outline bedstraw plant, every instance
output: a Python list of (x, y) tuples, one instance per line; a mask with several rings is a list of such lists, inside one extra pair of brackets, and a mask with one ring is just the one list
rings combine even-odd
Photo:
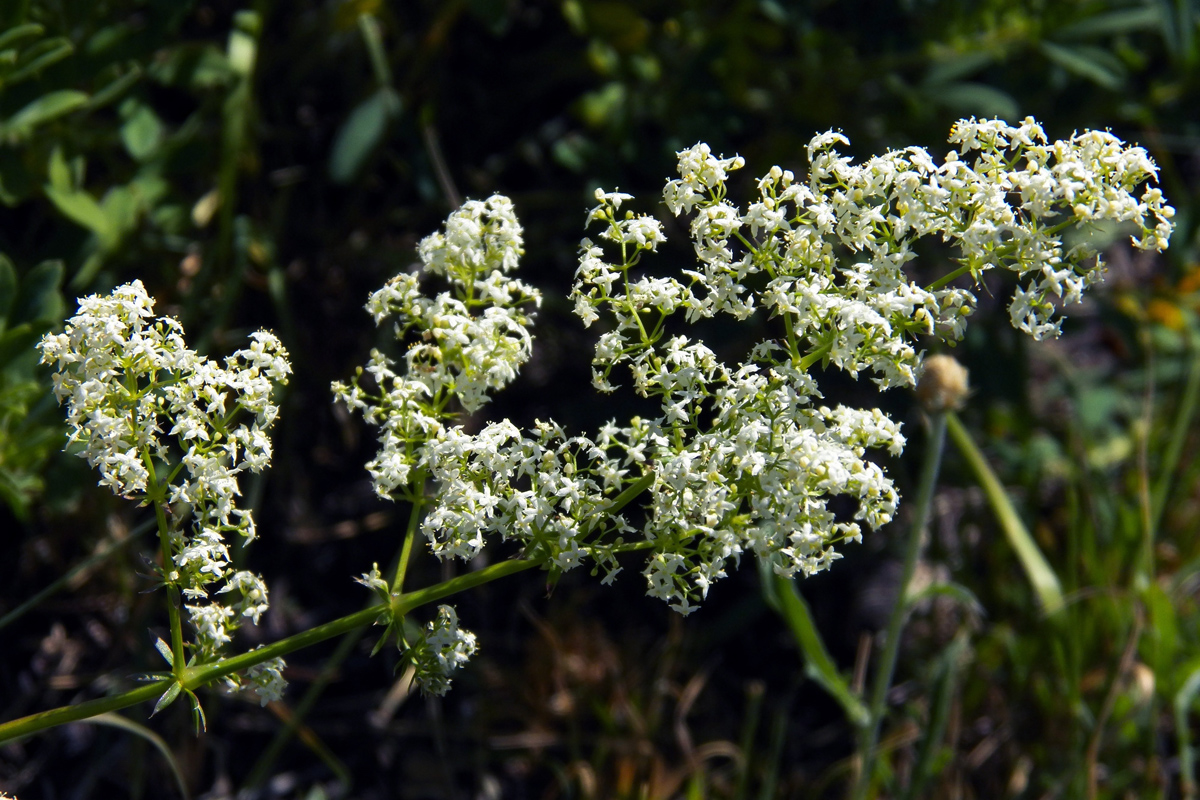
[[(271, 458), (272, 388), (292, 371), (284, 347), (265, 331), (221, 364), (187, 349), (178, 321), (153, 315), (153, 303), (138, 281), (83, 300), (64, 332), (42, 340), (42, 358), (55, 368), (55, 394), (67, 408), (71, 443), (114, 492), (153, 509), (159, 531), (158, 580), (166, 590), (171, 642), (156, 642), (169, 668), (138, 689), (0, 724), (0, 742), (154, 698), (161, 709), (184, 692), (201, 718), (197, 689), (220, 679), (226, 686), (252, 685), (265, 702), (282, 694), (281, 659), (288, 652), (375, 622), (399, 646), (426, 692), (442, 694), (479, 645), (444, 603), (426, 627), (400, 624), (418, 607), (524, 569), (559, 573), (585, 565), (608, 584), (627, 568), (640, 571), (650, 593), (685, 615), (696, 610), (716, 582), (750, 559), (783, 581), (829, 569), (847, 545), (890, 523), (901, 500), (892, 481), (870, 453), (903, 451), (902, 427), (879, 409), (825, 403), (816, 367), (869, 377), (883, 389), (916, 385), (926, 348), (960, 341), (989, 271), (1014, 272), (1018, 285), (1007, 307), (1013, 326), (1037, 339), (1057, 336), (1061, 311), (1104, 275), (1104, 264), (1084, 236), (1063, 242), (1071, 228), (1125, 225), (1138, 249), (1158, 251), (1167, 246), (1173, 210), (1151, 185), (1157, 169), (1144, 150), (1098, 130), (1051, 142), (1037, 123), (968, 119), (954, 125), (943, 160), (915, 146), (856, 163), (837, 149), (848, 141), (836, 131), (818, 135), (809, 143), (807, 177), (774, 166), (757, 181), (757, 193), (743, 209), (730, 198), (729, 181), (744, 159), (714, 155), (703, 142), (678, 153), (678, 176), (663, 187), (664, 207), (689, 225), (695, 265), (665, 278), (644, 269), (667, 237), (660, 219), (631, 211), (631, 195), (597, 188), (571, 297), (582, 324), (600, 330), (592, 361), (593, 386), (602, 393), (630, 390), (653, 403), (654, 413), (610, 422), (591, 433), (573, 432), (548, 419), (523, 430), (504, 418), (467, 425), (530, 359), (540, 291), (514, 277), (525, 247), (512, 202), (500, 195), (466, 203), (418, 247), (420, 270), (398, 274), (367, 300), (368, 313), (395, 335), (396, 353), (377, 351), (333, 394), (378, 430), (379, 450), (367, 467), (379, 495), (409, 504), (409, 520), (394, 575), (366, 568), (359, 579), (378, 600), (367, 609), (249, 652), (227, 655), (238, 625), (258, 622), (269, 596), (261, 577), (230, 566), (229, 536), (255, 537), (252, 516), (237, 505), (239, 475), (264, 469)], [(410, 557), (422, 538), (438, 558), (469, 561), (505, 541), (509, 557), (440, 584), (410, 591), (404, 584)], [(718, 316), (770, 331), (736, 362), (724, 363), (703, 335)], [(922, 283), (915, 276), (921, 239), (953, 254), (952, 268)], [(881, 700), (858, 719), (867, 781), (882, 714)], [(890, 681), (902, 616), (893, 627), (876, 689)], [(909, 539), (920, 542), (920, 512)]]

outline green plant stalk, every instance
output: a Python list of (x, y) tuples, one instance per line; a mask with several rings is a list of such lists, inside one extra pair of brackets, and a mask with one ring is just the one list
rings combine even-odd
[(1187, 381), (1170, 434), (1165, 444), (1163, 459), (1159, 467), (1159, 475), (1152, 493), (1151, 529), (1154, 534), (1159, 530), (1172, 484), (1172, 479), (1179, 462), (1188, 433), (1195, 418), (1200, 396), (1200, 344), (1193, 337), (1188, 340), (1192, 356)]
[[(366, 629), (361, 628), (345, 635), (331, 656), (325, 661), (319, 674), (293, 709), (290, 716), (257, 760), (245, 782), (246, 787), (257, 788), (264, 783), (271, 768), (289, 741), (293, 738), (307, 716), (344, 661), (361, 639)], [(392, 591), (401, 591), (403, 586), (422, 509), (425, 504), (425, 470), (421, 469), (413, 482), (419, 491), (412, 500), (405, 538), (399, 555)], [(340, 775), (349, 786), (349, 774)]]
[[(179, 682), (185, 690), (194, 690), (222, 677), (377, 622), (382, 614), (389, 614), (389, 609), (381, 605), (375, 605), (252, 651), (209, 664), (186, 668)], [(113, 696), (45, 711), (0, 724), (0, 745), (62, 724), (82, 720), (158, 698), (177, 681), (173, 679), (157, 682)], [(433, 586), (392, 597), (390, 608), (391, 615), (403, 615), (418, 607), (454, 594), (542, 565), (545, 560), (529, 559), (514, 559), (501, 562)]]
[(847, 717), (857, 729), (869, 724), (870, 716), (867, 708), (839, 672), (816, 628), (808, 606), (798, 591), (794, 581), (775, 574), (772, 578), (779, 605), (778, 611), (784, 617), (803, 656), (806, 676), (817, 683), (840, 704)]
[(1031, 536), (997, 477), (955, 413), (946, 411), (946, 427), (952, 439), (983, 489), (1007, 539), (1018, 557), (1028, 578), (1039, 598), (1044, 612), (1049, 615), (1058, 615), (1064, 607), (1064, 599), (1059, 579)]
[(900, 582), (900, 591), (890, 615), (882, 658), (874, 675), (869, 706), (869, 722), (858, 730), (858, 753), (861, 764), (852, 792), (853, 800), (867, 800), (876, 763), (882, 722), (886, 712), (886, 698), (891, 685), (899, 652), (899, 642), (909, 609), (909, 586), (915, 571), (940, 469), (948, 418), (953, 412), (938, 412), (930, 416), (925, 457), (915, 502), (914, 513), (907, 543)]
[(165, 495), (166, 486), (158, 483), (153, 459), (148, 452), (143, 452), (142, 460), (147, 470), (152, 491), (148, 492), (154, 508), (161, 553), (163, 577), (166, 584), (168, 601), (167, 603), (171, 638), (172, 671), (178, 681), (182, 682), (187, 659), (184, 648), (180, 615), (181, 597), (178, 586), (167, 578), (173, 562), (169, 525), (166, 519), (163, 499)]

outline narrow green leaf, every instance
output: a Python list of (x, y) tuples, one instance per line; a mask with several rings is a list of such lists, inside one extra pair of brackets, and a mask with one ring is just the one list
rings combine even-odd
[(0, 335), (0, 369), (2, 369), (15, 359), (29, 353), (49, 326), (45, 325), (36, 326), (27, 322), (12, 327)]
[(171, 650), (170, 645), (161, 638), (157, 638), (155, 645), (155, 647), (170, 667), (174, 668), (174, 656)]
[(61, 191), (49, 185), (45, 187), (45, 194), (65, 216), (80, 225), (94, 232), (105, 246), (115, 245), (117, 238), (116, 227), (112, 224), (101, 205), (86, 191)]
[(18, 287), (18, 280), (15, 267), (9, 258), (0, 252), (0, 332), (5, 330), (16, 303)]
[(25, 106), (0, 126), (0, 132), (11, 137), (24, 138), (35, 127), (65, 115), (85, 105), (89, 98), (87, 94), (73, 90), (57, 90), (40, 97)]
[(14, 321), (29, 322), (35, 324), (39, 322), (56, 322), (62, 319), (64, 315), (65, 305), (60, 292), (65, 270), (63, 262), (56, 260), (48, 260), (37, 264), (22, 280), (18, 294), (18, 300), (13, 316)]
[(943, 106), (957, 113), (998, 118), (1014, 122), (1020, 118), (1020, 107), (1013, 95), (986, 84), (973, 82), (959, 82), (946, 85), (938, 85), (930, 89), (933, 98)]
[(330, 158), (329, 172), (332, 179), (339, 183), (347, 183), (353, 180), (383, 140), (390, 120), (398, 116), (401, 110), (401, 101), (395, 91), (388, 87), (382, 87), (355, 108), (339, 130), (335, 138)]
[(37, 23), (28, 23), (19, 25), (0, 33), (0, 49), (6, 48), (22, 40), (42, 35), (44, 32), (44, 27)]
[(109, 712), (82, 721), (92, 724), (104, 725), (116, 728), (133, 734), (143, 739), (152, 745), (165, 759), (182, 797), (187, 800), (189, 796), (183, 774), (178, 762), (175, 758), (169, 747), (163, 739), (147, 727), (126, 718), (115, 713)]
[(137, 82), (142, 76), (142, 67), (134, 62), (126, 73), (116, 78), (96, 92), (89, 101), (88, 106), (89, 111), (100, 108), (116, 100)]
[(173, 703), (180, 694), (183, 688), (182, 684), (176, 680), (163, 694), (157, 702), (151, 716), (155, 715)]
[(1099, 48), (1083, 46), (1065, 46), (1044, 40), (1039, 47), (1046, 57), (1069, 72), (1092, 82), (1111, 91), (1119, 90), (1124, 85), (1124, 72), (1118, 59), (1105, 57), (1107, 53)]
[(1038, 596), (1044, 612), (1050, 615), (1058, 614), (1063, 609), (1064, 601), (1059, 579), (1031, 536), (997, 477), (955, 413), (947, 411), (946, 418), (948, 432), (980, 484), (1006, 537), (1017, 556), (1030, 582)]
[(187, 690), (187, 694), (190, 702), (196, 736), (207, 730), (205, 715), (197, 696), (192, 690)]
[(769, 598), (777, 602), (777, 609), (787, 623), (803, 656), (805, 674), (819, 685), (841, 705), (849, 720), (856, 726), (865, 726), (869, 721), (869, 711), (839, 672), (816, 628), (807, 605), (796, 589), (794, 581), (770, 573), (760, 560), (760, 569), (764, 574), (764, 584), (770, 582), (773, 590)]
[(1180, 772), (1185, 797), (1194, 797), (1196, 792), (1195, 767), (1195, 756), (1190, 739), (1190, 726), (1188, 716), (1197, 694), (1200, 690), (1200, 666), (1196, 666), (1189, 673), (1173, 699), (1176, 734), (1178, 739)]
[(75, 51), (69, 40), (59, 38), (50, 41), (54, 46), (5, 77), (5, 83), (14, 84), (34, 76), (47, 67), (68, 57)]
[(1125, 34), (1135, 31), (1157, 29), (1162, 23), (1162, 9), (1151, 6), (1144, 6), (1139, 8), (1120, 9), (1095, 15), (1055, 30), (1055, 37), (1059, 39), (1082, 39)]
[(57, 190), (64, 192), (72, 192), (75, 188), (75, 183), (72, 177), (72, 171), (67, 162), (60, 144), (56, 144), (51, 154), (47, 169), (48, 177), (51, 185)]
[(960, 584), (952, 582), (932, 584), (906, 598), (907, 603), (912, 606), (924, 600), (936, 597), (948, 597), (954, 600), (967, 611), (978, 618), (986, 615), (985, 609), (975, 595), (967, 588)]

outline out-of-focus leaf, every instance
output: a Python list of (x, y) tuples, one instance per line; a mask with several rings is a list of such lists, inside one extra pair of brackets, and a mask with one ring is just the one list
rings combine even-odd
[(4, 369), (12, 361), (18, 357), (30, 353), (37, 342), (50, 326), (46, 324), (36, 325), (29, 323), (23, 323), (13, 327), (0, 336), (0, 369)]
[(1104, 88), (1115, 91), (1121, 88), (1124, 82), (1125, 74), (1122, 64), (1115, 56), (1100, 48), (1081, 45), (1066, 46), (1043, 40), (1040, 46), (1041, 50), (1046, 57), (1069, 72), (1092, 82)]
[(128, 71), (114, 79), (94, 94), (87, 105), (90, 110), (100, 108), (112, 102), (120, 97), (142, 77), (142, 67), (135, 63), (129, 67)]
[(39, 36), (44, 33), (44, 27), (37, 23), (25, 23), (27, 24), (18, 25), (0, 33), (0, 49), (7, 48), (22, 40)]
[(1064, 607), (1064, 599), (1059, 579), (1018, 514), (1004, 488), (956, 414), (946, 412), (947, 431), (967, 463), (983, 490), (1011, 547), (1019, 559), (1029, 581), (1039, 598), (1043, 611), (1049, 615), (1060, 615)]
[(87, 103), (90, 97), (83, 92), (72, 90), (57, 90), (42, 96), (25, 106), (0, 126), (0, 134), (12, 139), (24, 138), (30, 134), (33, 128), (74, 111)]
[(839, 672), (816, 628), (807, 604), (799, 594), (794, 581), (774, 574), (765, 561), (759, 560), (760, 579), (767, 602), (777, 610), (789, 627), (803, 658), (806, 676), (815, 681), (841, 705), (849, 720), (856, 726), (866, 725), (869, 721), (868, 709)]
[(4, 83), (16, 83), (35, 75), (43, 69), (68, 57), (74, 52), (74, 48), (70, 41), (63, 38), (56, 38), (45, 42), (49, 46), (41, 53), (4, 78)]
[(0, 253), (0, 333), (6, 329), (11, 314), (16, 304), (18, 280), (14, 265), (6, 255)]
[(930, 86), (955, 82), (971, 75), (995, 61), (995, 55), (989, 51), (979, 51), (962, 53), (934, 63), (927, 72), (925, 79), (925, 83)]
[(399, 96), (390, 87), (381, 87), (353, 110), (336, 135), (331, 154), (329, 170), (331, 178), (337, 183), (347, 183), (355, 178), (369, 157), (380, 144), (386, 132), (389, 121), (401, 112), (401, 102)]
[(73, 221), (94, 232), (106, 247), (117, 242), (117, 231), (101, 206), (91, 195), (84, 191), (62, 191), (49, 185), (44, 188), (47, 196), (63, 214)]
[(60, 191), (67, 192), (73, 191), (75, 187), (70, 167), (67, 163), (61, 145), (56, 145), (51, 154), (47, 171), (51, 186)]
[(937, 87), (933, 89), (935, 99), (943, 106), (959, 114), (987, 117), (996, 117), (1011, 122), (1016, 122), (1020, 117), (1019, 105), (1015, 99), (1007, 93), (986, 84), (970, 82), (960, 82)]
[[(144, 104), (136, 103), (129, 112), (120, 130), (121, 140), (132, 157), (139, 162), (145, 162), (157, 153), (163, 139), (164, 127), (161, 121), (154, 111)], [(126, 110), (123, 103), (122, 110)]]
[[(143, 739), (152, 745), (165, 759), (183, 799), (188, 800), (189, 794), (180, 766), (166, 742), (159, 736), (147, 727), (114, 713), (104, 713), (83, 721), (87, 723), (110, 726), (133, 734)], [(173, 685), (177, 696), (179, 683)]]
[(599, 128), (604, 126), (616, 117), (624, 105), (626, 97), (625, 85), (621, 82), (615, 81), (609, 83), (600, 89), (589, 93), (583, 96), (580, 101), (580, 113), (585, 122), (592, 128)]
[(1082, 39), (1124, 34), (1140, 30), (1154, 30), (1162, 24), (1162, 10), (1153, 6), (1147, 6), (1139, 8), (1121, 9), (1098, 14), (1056, 29), (1054, 33), (1056, 39)]
[(13, 321), (44, 322), (54, 322), (62, 318), (64, 306), (60, 291), (65, 271), (63, 262), (56, 260), (47, 260), (37, 265), (22, 279), (18, 293), (18, 300), (12, 316)]

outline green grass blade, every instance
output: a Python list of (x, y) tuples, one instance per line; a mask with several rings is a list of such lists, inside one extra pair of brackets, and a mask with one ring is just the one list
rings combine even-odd
[(862, 701), (852, 690), (837, 668), (817, 631), (807, 604), (800, 595), (793, 581), (777, 575), (768, 575), (774, 590), (772, 599), (777, 600), (777, 609), (786, 622), (803, 656), (805, 675), (817, 683), (841, 705), (849, 720), (857, 727), (865, 726), (869, 719), (868, 710)]
[(1044, 612), (1054, 616), (1063, 610), (1064, 600), (1060, 581), (1021, 519), (999, 480), (955, 413), (947, 411), (946, 418), (948, 432), (982, 488), (1010, 545), (1015, 552), (1030, 582), (1038, 596)]
[(174, 778), (181, 795), (185, 800), (189, 800), (189, 795), (181, 769), (171, 750), (163, 739), (147, 727), (112, 712), (99, 715), (82, 721), (88, 723), (113, 727), (128, 732), (145, 740), (158, 750), (165, 760)]

